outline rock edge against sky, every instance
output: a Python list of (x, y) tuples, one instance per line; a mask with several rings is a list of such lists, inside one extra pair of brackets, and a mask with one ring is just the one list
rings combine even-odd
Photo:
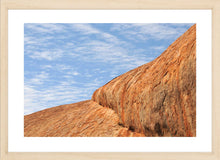
[(29, 137), (79, 137), (83, 136), (94, 137), (99, 136), (103, 137), (120, 136), (141, 136), (192, 137), (196, 137), (196, 25), (194, 25), (168, 47), (160, 56), (151, 62), (129, 71), (117, 77), (95, 91), (92, 96), (92, 100), (85, 101), (77, 103), (50, 108), (24, 116), (24, 136)]

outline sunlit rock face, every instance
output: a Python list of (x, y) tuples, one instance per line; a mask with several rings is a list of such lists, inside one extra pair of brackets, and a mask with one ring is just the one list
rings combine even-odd
[(196, 25), (194, 25), (165, 50), (160, 56), (151, 62), (143, 65), (115, 78), (102, 87), (96, 90), (93, 95), (91, 100), (84, 101), (76, 103), (59, 106), (47, 109), (24, 116), (24, 136), (27, 137), (119, 137), (162, 136), (183, 136), (187, 137), (196, 136)]
[(119, 123), (123, 126), (128, 128), (133, 131), (145, 134), (145, 136), (176, 136), (174, 137), (184, 136), (189, 137), (196, 136), (196, 25), (194, 25), (174, 42), (157, 58), (151, 62), (143, 65), (119, 76), (109, 82), (105, 85), (95, 91), (91, 99), (99, 104), (99, 105), (113, 109), (119, 115)]
[(144, 134), (132, 132), (132, 131), (119, 125), (119, 118), (117, 114), (111, 109), (103, 107), (93, 101), (89, 100), (86, 101), (65, 105), (60, 106), (47, 109), (28, 115), (24, 116), (24, 136), (27, 137), (128, 137), (132, 136), (135, 137), (144, 136)]

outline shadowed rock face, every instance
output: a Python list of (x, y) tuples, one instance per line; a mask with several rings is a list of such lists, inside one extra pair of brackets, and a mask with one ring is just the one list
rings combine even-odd
[(113, 137), (111, 136), (117, 137), (121, 137), (119, 136), (125, 137), (134, 136), (132, 137), (145, 136), (142, 134), (133, 132), (123, 127), (118, 124), (119, 120), (118, 115), (111, 109), (102, 107), (95, 102), (90, 100), (82, 102), (55, 107), (47, 109), (28, 115), (24, 116), (24, 136), (27, 137), (86, 137), (84, 136), (91, 137)]
[(120, 123), (125, 126), (136, 132), (143, 133), (147, 136), (196, 136), (196, 25), (194, 25), (180, 37), (171, 45), (157, 58), (151, 62), (143, 65), (124, 74), (114, 79), (102, 87), (96, 90), (92, 96), (92, 100), (97, 102), (102, 106), (113, 109), (119, 116)]

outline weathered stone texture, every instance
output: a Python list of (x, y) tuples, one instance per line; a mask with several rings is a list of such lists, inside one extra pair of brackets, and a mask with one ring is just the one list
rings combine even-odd
[(102, 106), (112, 108), (119, 116), (121, 125), (130, 128), (136, 132), (143, 133), (147, 136), (196, 136), (196, 25), (194, 25), (165, 50), (160, 56), (151, 62), (143, 65), (124, 74), (114, 79), (102, 87), (96, 90), (92, 96), (92, 100), (97, 102)]
[(91, 100), (51, 108), (28, 115), (24, 116), (24, 136), (29, 137), (78, 137), (83, 136), (94, 137), (101, 136), (101, 137), (122, 136), (196, 136), (196, 24), (181, 36), (172, 44), (157, 58), (151, 62), (143, 65), (124, 74), (114, 79), (102, 87), (96, 90), (93, 95)]
[(102, 107), (95, 102), (89, 100), (72, 104), (64, 105), (47, 109), (28, 115), (24, 116), (24, 136), (27, 137), (113, 137), (111, 136), (118, 137), (123, 137), (127, 136), (128, 137), (132, 136), (134, 137), (145, 136), (142, 134), (133, 132), (128, 129), (123, 127), (118, 124), (119, 120), (118, 115), (111, 109)]

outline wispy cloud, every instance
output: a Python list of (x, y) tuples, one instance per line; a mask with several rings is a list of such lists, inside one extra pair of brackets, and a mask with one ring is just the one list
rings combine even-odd
[(187, 30), (190, 24), (87, 24), (83, 23), (81, 24), (73, 23), (75, 24), (33, 23), (28, 23), (24, 25), (24, 49), (25, 71), (24, 75), (25, 109), (25, 115), (39, 110), (64, 104), (72, 103), (88, 99), (90, 99), (94, 91), (115, 77), (141, 65), (151, 61), (162, 53), (169, 44), (168, 41), (172, 42), (180, 35)]
[(164, 46), (153, 46), (151, 47), (150, 48), (150, 49), (158, 51), (163, 51), (167, 48)]
[(104, 39), (106, 41), (113, 43), (124, 43), (124, 42), (120, 40), (115, 36), (113, 34), (107, 33), (98, 29), (97, 29), (93, 27), (89, 24), (73, 24), (72, 26), (75, 31), (79, 31), (80, 32), (84, 35), (94, 34), (98, 36), (100, 38)]
[(184, 24), (186, 25), (180, 24), (171, 25), (169, 24), (161, 24), (157, 23), (153, 24), (148, 24), (136, 23), (134, 24), (114, 24), (114, 25), (111, 29), (111, 30), (120, 32), (118, 33), (127, 37), (127, 38), (135, 40), (137, 38), (142, 40), (157, 39), (157, 40), (166, 39), (176, 38), (185, 32), (186, 28), (186, 26), (189, 26), (193, 24)]
[(25, 29), (29, 29), (33, 32), (42, 33), (46, 33), (61, 32), (65, 32), (65, 26), (61, 24), (45, 23), (35, 23), (37, 24), (31, 23), (26, 23), (25, 25)]
[(84, 100), (90, 99), (92, 94), (98, 86), (99, 87), (103, 83), (97, 79), (95, 79), (90, 82), (85, 84), (81, 83), (76, 83), (81, 85), (77, 86), (73, 86), (71, 82), (64, 81), (59, 83), (57, 86), (51, 86), (47, 88), (42, 88), (40, 89), (31, 83), (29, 82), (25, 83), (24, 88), (24, 98), (25, 96), (24, 103), (25, 113), (23, 114), (28, 114), (47, 108), (57, 106), (63, 104), (65, 104), (77, 102)]
[(118, 45), (109, 43), (108, 42), (94, 41), (90, 41), (92, 42), (85, 43), (74, 49), (75, 52), (80, 54), (81, 55), (80, 60), (83, 61), (98, 63), (104, 63), (113, 64), (121, 69), (125, 69), (125, 70), (134, 68), (141, 65), (153, 60), (154, 57), (146, 57), (146, 55), (142, 54), (133, 54), (136, 52), (132, 51), (132, 52), (128, 49), (123, 46)]
[(78, 23), (74, 24), (71, 25), (74, 30), (77, 31), (81, 32), (83, 34), (96, 34), (100, 33), (100, 32), (89, 24), (78, 24), (80, 23), (76, 24)]
[(68, 88), (70, 87), (66, 84), (60, 84), (60, 85), (47, 88), (48, 89), (38, 90), (34, 88), (36, 87), (29, 85), (25, 85), (24, 90), (25, 99), (24, 100), (25, 104), (24, 108), (29, 110), (25, 112), (25, 114), (29, 114), (36, 111), (44, 109), (50, 107), (56, 106), (67, 103), (73, 103), (82, 98), (83, 94), (84, 96), (83, 90), (79, 89), (81, 88), (74, 87)]
[(76, 76), (80, 74), (81, 73), (79, 73), (76, 71), (70, 71), (72, 72), (67, 72), (68, 75), (71, 75)]
[(61, 57), (63, 53), (63, 51), (61, 50), (52, 50), (50, 51), (35, 52), (34, 51), (32, 55), (30, 55), (31, 58), (36, 59), (43, 59), (50, 60), (48, 61), (54, 60)]
[(42, 71), (41, 73), (35, 75), (33, 78), (29, 79), (28, 83), (31, 84), (37, 85), (45, 83), (49, 78), (49, 74), (46, 72)]

